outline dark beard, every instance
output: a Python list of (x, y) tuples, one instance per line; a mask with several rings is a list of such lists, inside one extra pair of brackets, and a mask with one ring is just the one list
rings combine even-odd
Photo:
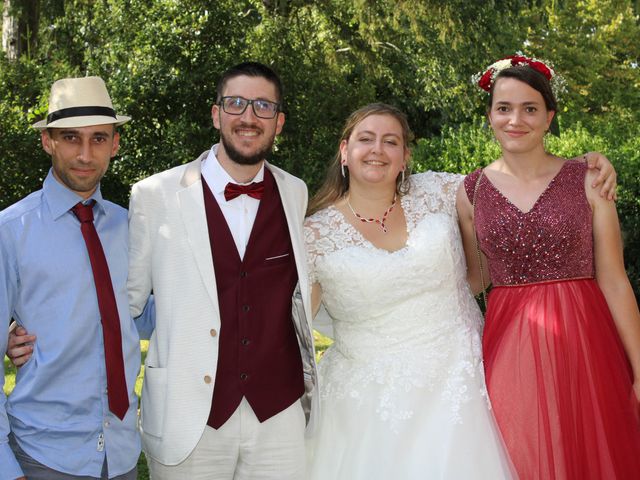
[(225, 151), (229, 158), (234, 162), (241, 165), (255, 165), (268, 157), (272, 150), (273, 144), (273, 140), (261, 150), (250, 156), (246, 156), (236, 150), (230, 142), (227, 142), (225, 137), (221, 132), (220, 137), (221, 143), (223, 144)]

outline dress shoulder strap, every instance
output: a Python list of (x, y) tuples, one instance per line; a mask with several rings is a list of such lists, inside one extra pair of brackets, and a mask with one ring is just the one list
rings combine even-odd
[(482, 176), (483, 170), (480, 168), (467, 175), (464, 180), (464, 188), (470, 203), (474, 204), (474, 196), (476, 188), (476, 184), (481, 176)]

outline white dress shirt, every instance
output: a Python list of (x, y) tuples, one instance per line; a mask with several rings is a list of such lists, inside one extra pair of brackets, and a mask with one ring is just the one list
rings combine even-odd
[[(223, 169), (216, 156), (218, 144), (212, 147), (208, 156), (202, 163), (201, 172), (204, 179), (211, 190), (222, 212), (231, 233), (241, 259), (243, 259), (246, 248), (257, 213), (260, 201), (245, 194), (239, 196), (228, 201), (225, 199), (224, 192), (227, 183), (238, 183)], [(255, 177), (250, 181), (239, 185), (247, 185), (253, 182), (261, 182), (264, 178), (264, 162)]]

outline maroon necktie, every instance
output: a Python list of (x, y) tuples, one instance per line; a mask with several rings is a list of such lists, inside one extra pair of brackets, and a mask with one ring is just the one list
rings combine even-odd
[(94, 200), (85, 205), (78, 203), (71, 209), (81, 223), (81, 230), (88, 252), (94, 278), (103, 331), (109, 410), (119, 418), (123, 419), (129, 407), (122, 349), (122, 343), (119, 316), (108, 266), (101, 243), (94, 225), (93, 208)]
[(264, 191), (264, 182), (254, 182), (248, 185), (240, 185), (233, 183), (227, 183), (224, 192), (225, 200), (229, 201), (239, 196), (240, 195), (245, 194), (251, 197), (260, 200)]

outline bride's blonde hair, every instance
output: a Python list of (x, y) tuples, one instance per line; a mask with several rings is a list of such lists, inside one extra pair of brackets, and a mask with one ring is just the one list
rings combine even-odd
[[(326, 177), (324, 182), (315, 195), (311, 198), (307, 212), (308, 216), (334, 203), (345, 196), (349, 189), (349, 173), (347, 168), (343, 169), (346, 176), (342, 177), (340, 144), (344, 141), (349, 139), (353, 131), (363, 120), (372, 115), (390, 115), (398, 121), (402, 128), (404, 147), (409, 150), (414, 137), (405, 114), (396, 107), (383, 103), (371, 103), (355, 111), (347, 118), (338, 146), (337, 152), (327, 169)], [(396, 193), (401, 196), (407, 193), (409, 188), (409, 182), (402, 182), (402, 173), (396, 178)], [(406, 176), (410, 171), (410, 156), (406, 168)]]

